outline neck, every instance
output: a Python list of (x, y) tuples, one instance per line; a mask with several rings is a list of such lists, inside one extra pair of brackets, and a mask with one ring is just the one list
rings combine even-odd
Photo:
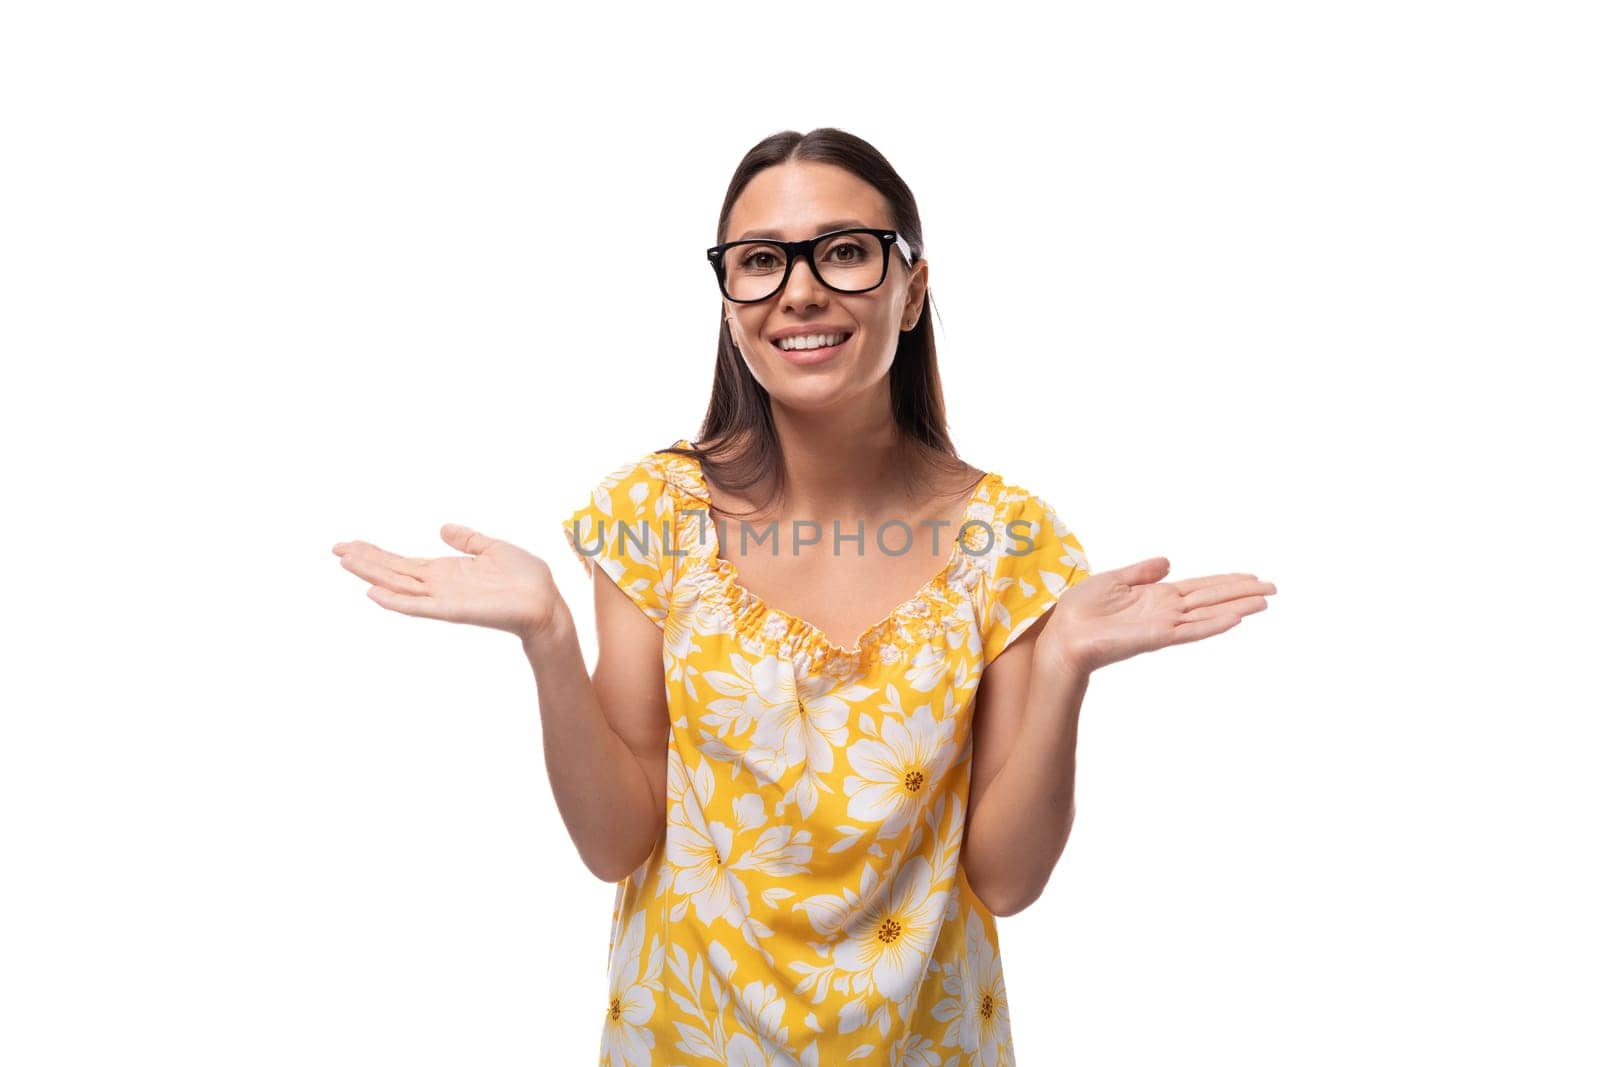
[(799, 412), (773, 407), (774, 422), (781, 448), (786, 490), (784, 509), (797, 516), (849, 519), (874, 517), (884, 511), (908, 506), (914, 497), (907, 468), (915, 451), (906, 446), (894, 421), (879, 410), (854, 414)]

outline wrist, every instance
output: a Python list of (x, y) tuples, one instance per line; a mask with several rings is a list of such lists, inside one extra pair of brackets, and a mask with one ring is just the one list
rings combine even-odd
[(539, 617), (528, 621), (517, 633), (525, 650), (530, 657), (561, 642), (575, 632), (575, 626), (569, 610), (564, 602), (558, 598), (549, 610)]
[(1081, 650), (1065, 644), (1046, 647), (1036, 648), (1033, 660), (1033, 666), (1036, 676), (1042, 675), (1054, 684), (1071, 686), (1086, 685), (1094, 667)]

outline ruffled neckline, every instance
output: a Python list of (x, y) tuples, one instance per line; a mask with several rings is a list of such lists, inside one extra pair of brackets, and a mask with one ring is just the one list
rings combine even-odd
[[(803, 655), (812, 665), (834, 668), (836, 673), (863, 668), (872, 662), (914, 657), (936, 632), (942, 632), (948, 615), (972, 606), (971, 591), (993, 566), (993, 554), (978, 553), (969, 538), (967, 549), (957, 537), (943, 565), (914, 593), (868, 627), (850, 648), (842, 647), (811, 621), (772, 605), (742, 584), (737, 564), (722, 557), (717, 524), (706, 519), (700, 528), (710, 532), (696, 538), (686, 551), (692, 564), (678, 580), (696, 584), (700, 599), (731, 612), (731, 627), (740, 637), (789, 656)], [(669, 487), (674, 491), (674, 523), (686, 508), (710, 510), (712, 500), (701, 463), (693, 457), (658, 452)], [(991, 470), (983, 475), (967, 502), (957, 531), (975, 520), (995, 528), (994, 513), (1005, 482), (1001, 475)], [(689, 439), (679, 439), (673, 447), (690, 447)], [(991, 543), (1001, 540), (998, 529)]]

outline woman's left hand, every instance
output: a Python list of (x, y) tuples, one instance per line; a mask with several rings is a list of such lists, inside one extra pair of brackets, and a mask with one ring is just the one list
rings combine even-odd
[(1094, 574), (1068, 589), (1054, 607), (1035, 648), (1034, 657), (1047, 656), (1063, 668), (1086, 673), (1106, 665), (1167, 646), (1200, 640), (1231, 629), (1246, 616), (1266, 609), (1268, 596), (1276, 593), (1276, 585), (1245, 573), (1222, 574), (1171, 582), (1160, 582), (1170, 569), (1169, 559), (1155, 557), (1117, 569)]

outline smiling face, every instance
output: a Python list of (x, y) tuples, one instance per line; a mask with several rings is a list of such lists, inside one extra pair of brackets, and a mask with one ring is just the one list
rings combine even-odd
[[(879, 390), (887, 397), (887, 378), (902, 330), (914, 326), (920, 316), (927, 284), (926, 259), (909, 268), (897, 249), (890, 248), (888, 275), (878, 288), (857, 294), (838, 293), (820, 283), (805, 260), (796, 261), (784, 289), (759, 303), (743, 304), (722, 300), (731, 335), (751, 373), (778, 404), (815, 410)], [(730, 212), (725, 240), (732, 241), (762, 235), (790, 241), (805, 240), (829, 231), (854, 227), (893, 228), (886, 199), (872, 186), (849, 171), (829, 164), (793, 161), (760, 171), (745, 187)], [(844, 337), (843, 343), (806, 351), (786, 351), (778, 346), (779, 338), (794, 335)]]

